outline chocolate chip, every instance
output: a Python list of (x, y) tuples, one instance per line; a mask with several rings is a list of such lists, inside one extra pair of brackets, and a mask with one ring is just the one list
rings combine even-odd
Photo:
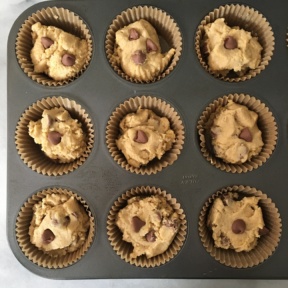
[(140, 230), (146, 223), (139, 218), (140, 217), (134, 216), (132, 219), (132, 224), (135, 232), (139, 232)]
[(67, 226), (68, 225), (70, 221), (70, 217), (68, 216), (69, 215), (65, 216), (63, 223), (63, 225)]
[(245, 140), (247, 142), (251, 142), (253, 138), (251, 133), (249, 129), (250, 128), (244, 127), (246, 128), (243, 128), (238, 137), (241, 139)]
[(129, 40), (137, 40), (139, 37), (139, 35), (136, 29), (132, 28), (129, 30)]
[(238, 45), (237, 41), (234, 37), (230, 36), (228, 36), (224, 41), (224, 46), (225, 48), (231, 50), (229, 49), (234, 49), (238, 47)]
[(231, 228), (233, 233), (237, 234), (241, 234), (245, 232), (246, 228), (246, 224), (242, 219), (238, 219), (236, 220), (232, 223), (232, 227)]
[(146, 58), (146, 54), (141, 51), (142, 50), (138, 50), (134, 52), (131, 57), (132, 57), (133, 62), (136, 64), (143, 64), (145, 62)]
[(134, 140), (134, 141), (138, 143), (142, 143), (143, 144), (148, 142), (148, 138), (145, 132), (141, 130), (137, 130), (136, 133)]
[(44, 230), (44, 231), (42, 235), (42, 239), (43, 243), (48, 244), (52, 242), (55, 238), (55, 236), (53, 232), (49, 229), (48, 229)]
[(265, 235), (269, 233), (269, 229), (265, 227), (261, 228), (263, 229), (259, 229), (259, 235), (261, 236)]
[(50, 46), (54, 44), (54, 41), (48, 37), (41, 37), (41, 42), (44, 48), (46, 49), (50, 47)]
[(152, 51), (157, 51), (158, 49), (158, 48), (154, 42), (150, 39), (148, 38), (146, 41), (146, 49), (148, 53)]
[(73, 66), (75, 63), (75, 56), (71, 54), (65, 54), (62, 56), (62, 60), (61, 60), (63, 65), (66, 66)]
[(145, 236), (146, 240), (149, 242), (155, 242), (156, 240), (156, 236), (153, 230), (150, 230)]
[(50, 131), (47, 136), (48, 140), (52, 145), (56, 145), (60, 143), (61, 141), (62, 136), (59, 132), (55, 131)]

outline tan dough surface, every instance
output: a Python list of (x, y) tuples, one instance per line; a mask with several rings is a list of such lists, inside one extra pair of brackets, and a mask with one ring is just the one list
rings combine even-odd
[[(245, 197), (241, 200), (237, 201), (238, 196), (237, 193), (228, 193), (223, 199), (217, 198), (214, 200), (213, 205), (209, 213), (207, 223), (208, 226), (213, 232), (212, 236), (216, 247), (226, 249), (233, 248), (236, 252), (249, 251), (255, 247), (260, 236), (259, 231), (264, 228), (264, 222), (261, 208), (258, 205), (259, 197)], [(236, 219), (242, 219), (246, 224), (246, 229), (243, 233), (237, 234), (233, 232), (231, 228), (233, 223)]]
[[(206, 40), (205, 40), (208, 56), (208, 64), (211, 70), (218, 72), (225, 75), (231, 70), (237, 72), (240, 76), (245, 73), (247, 69), (255, 69), (259, 64), (261, 60), (261, 55), (262, 47), (259, 43), (256, 37), (252, 37), (251, 33), (237, 27), (230, 27), (226, 25), (223, 18), (219, 18), (214, 22), (204, 26)], [(234, 49), (226, 49), (224, 46), (224, 41), (228, 36), (232, 36), (237, 41), (238, 47)]]
[[(38, 22), (32, 25), (32, 38), (34, 45), (31, 51), (31, 58), (34, 65), (34, 71), (40, 73), (44, 73), (46, 74), (55, 80), (63, 80), (74, 77), (83, 67), (87, 58), (88, 52), (88, 45), (86, 40), (82, 39), (53, 26), (48, 26), (42, 25)], [(75, 58), (75, 62), (73, 66), (66, 66), (62, 64), (62, 56), (65, 54), (72, 54)], [(54, 44), (49, 47), (50, 48), (45, 49), (41, 42), (41, 37), (47, 37), (54, 41)]]
[[(179, 216), (167, 202), (164, 197), (157, 196), (145, 197), (147, 198), (134, 197), (129, 200), (127, 206), (119, 211), (116, 222), (117, 225), (123, 233), (123, 240), (127, 242), (131, 242), (134, 248), (134, 249), (130, 256), (133, 258), (145, 254), (149, 258), (165, 252), (173, 240), (179, 228)], [(138, 217), (145, 224), (137, 231), (135, 231), (135, 222), (133, 225), (133, 217)]]
[[(86, 138), (81, 127), (81, 123), (79, 123), (77, 119), (72, 119), (68, 111), (61, 107), (59, 108), (54, 108), (50, 110), (44, 110), (42, 114), (42, 118), (37, 121), (29, 121), (29, 135), (34, 138), (35, 143), (40, 144), (42, 149), (49, 158), (59, 161), (61, 163), (67, 163), (72, 161), (78, 158), (82, 155), (86, 148)], [(48, 137), (49, 133), (54, 132), (54, 131), (60, 133), (61, 137), (61, 142), (55, 145), (49, 141)]]
[[(254, 156), (259, 154), (264, 144), (262, 140), (262, 134), (257, 125), (258, 114), (253, 111), (249, 110), (246, 106), (234, 103), (232, 100), (229, 100), (226, 106), (221, 108), (217, 112), (211, 128), (212, 136), (212, 143), (216, 156), (223, 159), (226, 163), (243, 163), (250, 159)], [(248, 128), (252, 137), (252, 141), (246, 141), (245, 139), (239, 138), (244, 128)]]
[[(139, 80), (146, 81), (152, 80), (162, 72), (164, 71), (171, 59), (175, 53), (175, 49), (171, 48), (167, 53), (161, 53), (161, 48), (156, 30), (154, 28), (150, 23), (143, 19), (142, 19), (120, 29), (116, 33), (116, 47), (114, 57), (117, 64), (121, 66), (124, 72), (131, 77)], [(142, 51), (146, 56), (145, 62), (141, 64), (136, 64), (132, 59), (132, 55), (137, 51)], [(147, 38), (153, 41), (157, 48), (157, 51), (151, 51), (147, 50)], [(134, 40), (132, 39), (129, 40), (129, 32), (131, 28), (135, 29), (140, 37)]]
[[(139, 108), (136, 113), (131, 113), (125, 116), (121, 122), (120, 127), (122, 134), (116, 142), (117, 146), (124, 154), (129, 164), (135, 167), (139, 167), (148, 163), (156, 157), (160, 159), (166, 151), (170, 150), (175, 140), (175, 135), (174, 131), (170, 129), (170, 125), (169, 120), (165, 117), (159, 117), (152, 111), (148, 109), (143, 109)], [(139, 143), (134, 140), (139, 129), (147, 135), (147, 143)]]
[[(29, 229), (30, 241), (40, 249), (48, 253), (53, 256), (65, 255), (65, 254), (76, 250), (83, 245), (86, 239), (88, 228), (89, 230), (89, 218), (83, 206), (73, 197), (65, 195), (52, 194), (46, 196), (42, 201), (34, 205), (33, 209), (34, 211), (34, 215)], [(43, 238), (43, 232), (48, 229), (51, 230), (55, 237), (49, 244)]]

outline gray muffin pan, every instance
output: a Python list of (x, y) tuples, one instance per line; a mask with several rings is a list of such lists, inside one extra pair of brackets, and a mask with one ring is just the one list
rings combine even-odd
[[(275, 38), (275, 47), (273, 56), (266, 69), (254, 78), (241, 83), (229, 83), (215, 78), (205, 71), (198, 61), (194, 46), (196, 29), (203, 18), (210, 12), (228, 2), (222, 1), (183, 1), (147, 0), (143, 2), (139, 0), (127, 1), (108, 0), (93, 1), (84, 0), (80, 1), (48, 1), (34, 5), (22, 13), (12, 26), (8, 42), (8, 82), (7, 109), (8, 119), (7, 236), (12, 250), (19, 262), (29, 270), (43, 277), (59, 279), (112, 278), (192, 278), (287, 279), (288, 235), (287, 189), (288, 185), (288, 126), (288, 54), (286, 43), (287, 15), (288, 3), (280, 0), (255, 2), (251, 0), (237, 3), (248, 5), (263, 14), (271, 25)], [(240, 269), (228, 267), (216, 261), (203, 247), (198, 231), (198, 218), (203, 205), (212, 194), (224, 187), (234, 185), (243, 185), (257, 188), (270, 197), (279, 210), (282, 222), (282, 233), (279, 244), (272, 256), (258, 266)], [(185, 242), (177, 256), (167, 263), (155, 268), (140, 268), (127, 263), (116, 254), (108, 240), (106, 226), (108, 213), (115, 200), (127, 190), (142, 185), (155, 186), (165, 190), (177, 199), (184, 211), (187, 221), (187, 233)], [(31, 195), (48, 187), (65, 187), (82, 196), (87, 202), (96, 220), (95, 238), (88, 252), (76, 263), (66, 268), (58, 269), (47, 269), (34, 264), (22, 253), (15, 236), (15, 224), (20, 208)], [(278, 137), (275, 150), (267, 162), (255, 170), (245, 173), (228, 173), (214, 167), (201, 154), (196, 126), (202, 112), (213, 100), (231, 93), (244, 93), (257, 98), (267, 106), (275, 117), (278, 128)], [(47, 176), (39, 174), (26, 166), (18, 155), (15, 144), (15, 131), (18, 120), (26, 108), (38, 100), (50, 96), (60, 96), (73, 99), (85, 109), (91, 118), (95, 129), (95, 141), (93, 149), (87, 160), (81, 167), (66, 175), (60, 176)], [(184, 124), (185, 130), (184, 146), (177, 160), (172, 165), (153, 175), (139, 175), (126, 171), (115, 162), (107, 149), (105, 135), (106, 125), (113, 110), (130, 97), (148, 95), (158, 97), (171, 104), (179, 114)], [(61, 87), (47, 87), (36, 83), (23, 72), (18, 63), (15, 53), (15, 42), (19, 28), (29, 16), (45, 7), (63, 7), (76, 13), (87, 23), (93, 38), (93, 53), (91, 63), (83, 75), (71, 83)], [(168, 77), (152, 84), (137, 84), (126, 81), (116, 74), (108, 62), (105, 52), (105, 38), (108, 27), (117, 15), (131, 7), (139, 5), (152, 5), (165, 11), (178, 23), (183, 39), (182, 55), (176, 67)]]

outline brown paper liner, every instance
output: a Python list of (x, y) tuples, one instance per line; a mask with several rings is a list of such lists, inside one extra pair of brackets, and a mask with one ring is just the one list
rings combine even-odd
[[(204, 157), (213, 165), (218, 168), (227, 172), (240, 173), (251, 171), (261, 166), (269, 159), (275, 148), (278, 136), (277, 127), (274, 116), (272, 114), (266, 106), (254, 97), (242, 94), (230, 94), (220, 98), (219, 98), (209, 105), (203, 112), (198, 122), (197, 126), (199, 137), (201, 151)], [(213, 118), (218, 108), (225, 106), (228, 102), (228, 100), (232, 100), (238, 104), (245, 105), (248, 109), (257, 113), (258, 115), (258, 120), (257, 124), (262, 133), (262, 139), (264, 144), (260, 153), (244, 163), (240, 164), (233, 164), (224, 162), (223, 160), (215, 156), (211, 142), (210, 129), (213, 123)]]
[[(16, 148), (20, 157), (29, 168), (41, 174), (51, 176), (59, 176), (73, 171), (83, 164), (90, 154), (94, 143), (94, 129), (90, 118), (83, 108), (73, 100), (66, 98), (52, 96), (54, 97), (48, 97), (38, 101), (27, 108), (20, 118), (16, 127), (15, 138)], [(42, 112), (46, 109), (51, 109), (55, 107), (62, 107), (66, 109), (73, 119), (78, 119), (82, 126), (83, 132), (85, 133), (87, 140), (87, 144), (86, 149), (81, 157), (69, 163), (58, 163), (46, 156), (44, 152), (41, 149), (41, 145), (35, 143), (33, 138), (29, 134), (28, 124), (31, 120), (36, 121), (42, 118)]]
[[(166, 263), (176, 256), (184, 244), (187, 232), (187, 224), (186, 217), (178, 201), (165, 191), (155, 187), (145, 186), (140, 186), (127, 191), (116, 200), (110, 210), (107, 222), (107, 230), (108, 238), (115, 252), (124, 260), (132, 265), (141, 267), (150, 268), (162, 265)], [(127, 200), (135, 196), (141, 196), (145, 197), (156, 195), (164, 197), (178, 215), (181, 222), (179, 230), (171, 244), (165, 252), (148, 259), (145, 255), (138, 256), (137, 258), (131, 258), (130, 255), (133, 250), (132, 244), (122, 240), (122, 233), (116, 224), (116, 217), (119, 211), (127, 205)]]
[[(162, 10), (149, 6), (139, 6), (130, 8), (123, 12), (114, 19), (107, 32), (105, 43), (106, 55), (109, 62), (112, 67), (117, 73), (121, 77), (131, 82), (138, 83), (148, 83), (158, 81), (162, 79), (172, 72), (180, 58), (182, 50), (182, 37), (178, 26), (172, 17)], [(145, 19), (155, 28), (159, 37), (162, 53), (164, 53), (171, 48), (175, 48), (176, 51), (168, 67), (159, 75), (151, 81), (146, 82), (135, 79), (125, 74), (115, 61), (112, 56), (115, 50), (115, 33), (124, 27), (141, 19)]]
[[(80, 17), (73, 12), (63, 8), (53, 7), (48, 7), (34, 13), (23, 23), (17, 35), (16, 44), (16, 54), (19, 64), (25, 73), (33, 80), (43, 85), (52, 86), (61, 86), (70, 83), (81, 75), (87, 68), (90, 62), (92, 55), (92, 38), (89, 29)], [(39, 21), (43, 25), (50, 26), (54, 26), (82, 39), (86, 39), (88, 46), (88, 53), (86, 62), (79, 73), (72, 78), (60, 81), (54, 80), (44, 73), (40, 73), (34, 72), (34, 66), (31, 59), (30, 53), (33, 46), (31, 32), (31, 26)]]
[[(34, 263), (38, 265), (46, 268), (53, 269), (63, 268), (71, 265), (76, 262), (85, 254), (86, 254), (92, 243), (94, 238), (95, 232), (95, 223), (94, 218), (86, 202), (82, 198), (71, 191), (66, 189), (58, 188), (54, 187), (43, 190), (33, 195), (24, 203), (19, 212), (18, 216), (16, 220), (16, 237), (19, 245), (22, 251), (27, 258)], [(55, 194), (60, 194), (73, 196), (83, 205), (87, 213), (90, 218), (90, 226), (85, 243), (77, 250), (73, 252), (69, 253), (63, 256), (53, 257), (49, 255), (38, 249), (35, 245), (30, 242), (29, 229), (31, 221), (33, 217), (33, 206), (44, 198), (49, 194)]]
[[(202, 209), (199, 218), (199, 234), (203, 245), (207, 251), (211, 256), (222, 264), (235, 268), (246, 268), (256, 266), (269, 258), (276, 249), (280, 240), (282, 229), (281, 219), (277, 209), (271, 199), (267, 197), (267, 195), (252, 187), (240, 185), (241, 186), (233, 186), (224, 188), (218, 191), (207, 200)], [(265, 226), (269, 231), (267, 234), (263, 235), (259, 238), (257, 246), (249, 252), (237, 252), (232, 249), (223, 249), (214, 247), (214, 241), (212, 237), (212, 233), (207, 226), (207, 217), (209, 213), (209, 209), (215, 199), (228, 192), (236, 192), (246, 197), (253, 196), (260, 197), (259, 204), (262, 210)]]
[[(228, 82), (235, 82), (244, 81), (252, 78), (261, 73), (267, 66), (273, 54), (275, 42), (274, 34), (270, 25), (264, 16), (253, 8), (247, 6), (236, 4), (229, 4), (220, 7), (211, 12), (202, 20), (197, 29), (195, 40), (195, 47), (198, 58), (201, 64), (207, 72), (211, 74), (215, 77)], [(238, 26), (243, 29), (252, 33), (252, 36), (257, 37), (260, 44), (263, 48), (261, 61), (259, 65), (256, 69), (250, 69), (245, 75), (241, 76), (234, 75), (231, 77), (230, 75), (224, 76), (213, 71), (209, 67), (201, 46), (205, 32), (203, 27), (219, 18), (224, 18), (228, 26)]]
[[(148, 96), (137, 96), (126, 101), (118, 107), (111, 115), (106, 128), (106, 143), (109, 151), (114, 160), (123, 168), (131, 172), (138, 174), (149, 174), (147, 175), (155, 174), (169, 165), (172, 165), (177, 159), (183, 147), (184, 141), (184, 126), (177, 112), (167, 103), (154, 97)], [(165, 152), (161, 159), (154, 159), (144, 166), (138, 167), (134, 167), (128, 163), (123, 153), (117, 148), (116, 141), (120, 134), (120, 130), (119, 125), (122, 119), (129, 113), (136, 112), (139, 107), (152, 110), (157, 115), (163, 117), (163, 116), (167, 117), (170, 123), (170, 128), (174, 131), (176, 138), (171, 149)]]

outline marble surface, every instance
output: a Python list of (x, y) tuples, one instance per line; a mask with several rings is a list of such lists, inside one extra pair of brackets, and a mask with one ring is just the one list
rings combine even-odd
[[(137, 287), (138, 285), (142, 287), (153, 287), (158, 286), (159, 288), (166, 287), (232, 287), (236, 288), (253, 287), (259, 287), (263, 288), (268, 287), (280, 288), (288, 286), (288, 281), (265, 280), (183, 280), (169, 279), (153, 280), (149, 279), (145, 280), (136, 279), (130, 280), (111, 280), (107, 279), (103, 280), (56, 280), (46, 279), (33, 274), (20, 264), (14, 256), (9, 247), (6, 236), (6, 201), (1, 201), (0, 218), (0, 229), (1, 233), (0, 242), (0, 287), (15, 287), (19, 288), (24, 287), (39, 287), (43, 288), (51, 286), (55, 288), (60, 287), (82, 287), (85, 285), (87, 288), (92, 287)], [(0, 167), (1, 171), (0, 175), (1, 179), (0, 183), (2, 199), (6, 199), (6, 179), (7, 171), (6, 167), (7, 155), (7, 137), (6, 133), (7, 117), (7, 75), (6, 71), (7, 67), (7, 41), (9, 32), (15, 20), (24, 10), (40, 1), (30, 0), (23, 1), (21, 0), (2, 0), (0, 3), (0, 33), (1, 37), (0, 46), (0, 87), (2, 87), (0, 94), (1, 99), (0, 128)]]

